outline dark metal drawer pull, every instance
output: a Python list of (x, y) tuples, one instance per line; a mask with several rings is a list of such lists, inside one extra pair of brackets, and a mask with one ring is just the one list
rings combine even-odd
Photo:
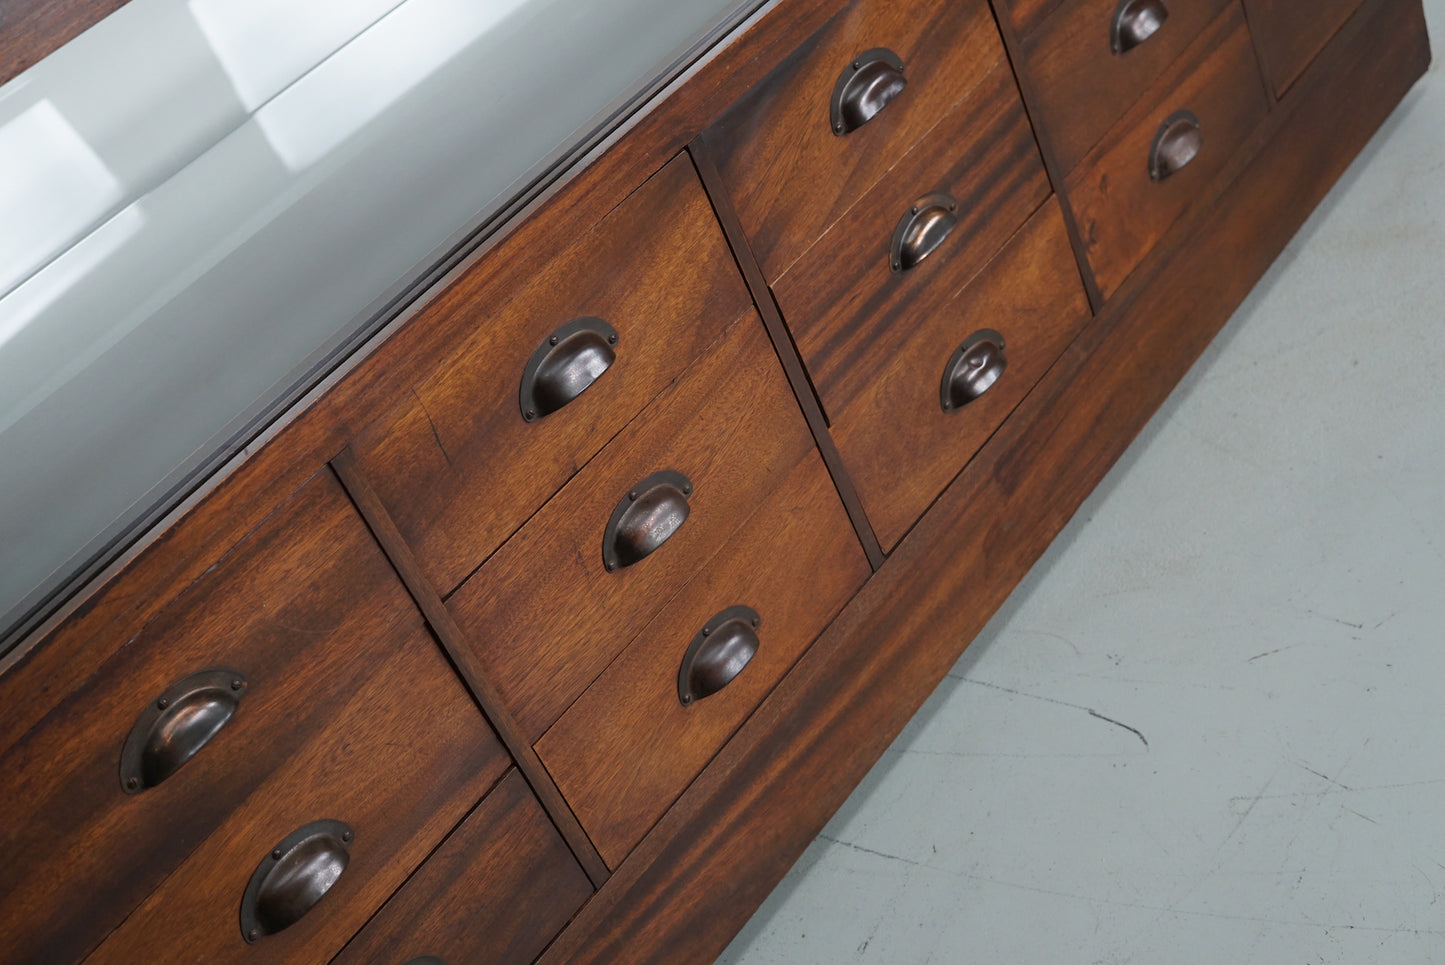
[(1170, 115), (1160, 126), (1152, 145), (1149, 158), (1149, 177), (1157, 183), (1182, 169), (1195, 159), (1203, 145), (1202, 132), (1198, 118), (1189, 110), (1180, 110)]
[(910, 270), (924, 260), (942, 244), (957, 224), (957, 203), (948, 193), (929, 194), (916, 201), (900, 220), (894, 232), (890, 247), (890, 268), (895, 273)]
[(158, 785), (174, 774), (217, 734), (234, 714), (247, 686), (246, 678), (235, 670), (213, 669), (194, 674), (174, 683), (143, 710), (126, 738), (121, 752), (120, 777), (123, 790), (130, 795)]
[(1122, 54), (1140, 45), (1151, 37), (1162, 27), (1168, 16), (1168, 11), (1162, 0), (1121, 0), (1111, 22), (1111, 49), (1114, 55)]
[(762, 621), (757, 612), (747, 606), (733, 606), (713, 616), (693, 639), (681, 663), (678, 678), (679, 701), (686, 706), (720, 691), (739, 675), (757, 652), (760, 642), (757, 632)]
[(991, 329), (984, 329), (970, 335), (952, 355), (946, 365), (941, 384), (940, 395), (941, 406), (944, 411), (953, 411), (980, 397), (994, 385), (1004, 372), (1007, 363), (1004, 340), (1000, 333)]
[(890, 104), (906, 87), (903, 62), (894, 52), (884, 48), (873, 48), (859, 55), (843, 70), (836, 82), (830, 105), (830, 116), (833, 133), (838, 136), (845, 135), (864, 125)]
[(408, 961), (403, 965), (445, 965), (444, 961), (438, 957), (429, 955), (415, 958)]
[(321, 820), (307, 824), (288, 835), (258, 865), (243, 896), (240, 915), (241, 930), (246, 942), (252, 943), (283, 930), (300, 920), (325, 896), (346, 869), (354, 833), (347, 824), (334, 820)]
[(601, 318), (580, 317), (561, 326), (539, 345), (525, 366), (520, 387), (519, 402), (524, 420), (533, 421), (561, 409), (588, 389), (615, 361), (618, 332)]
[(637, 483), (617, 504), (605, 529), (602, 549), (604, 565), (609, 572), (638, 562), (660, 548), (685, 522), (690, 512), (689, 500), (693, 490), (690, 480), (680, 472), (665, 470), (650, 475)]

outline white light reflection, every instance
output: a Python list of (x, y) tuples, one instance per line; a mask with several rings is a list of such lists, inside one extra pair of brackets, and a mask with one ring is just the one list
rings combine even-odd
[(398, 0), (191, 0), (187, 7), (216, 55), (248, 113), (255, 110), (398, 5)]
[(477, 39), (526, 4), (528, 0), (495, 0), (483, 4), (470, 0), (410, 0), (392, 12), (258, 112), (255, 117), (275, 151), (292, 171), (299, 171), (318, 161)]
[(97, 154), (49, 100), (40, 101), (0, 128), (0, 293), (9, 291), (71, 242), (122, 199), (122, 185)]
[[(134, 203), (111, 218), (0, 301), (0, 351), (47, 309), (139, 233), (147, 220), (138, 205)], [(0, 387), (0, 434), (7, 429), (35, 404), (37, 398), (6, 399), (14, 382), (8, 379)], [(28, 360), (6, 357), (5, 364), (40, 366), (40, 371), (47, 372), (56, 367), (54, 359), (42, 351), (41, 357)]]

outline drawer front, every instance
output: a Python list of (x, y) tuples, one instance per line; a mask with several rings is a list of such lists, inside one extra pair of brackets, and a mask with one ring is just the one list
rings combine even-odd
[[(773, 282), (972, 88), (1004, 54), (988, 5), (980, 0), (852, 0), (806, 46), (787, 59), (703, 135), (766, 278)], [(883, 87), (886, 68), (861, 56), (881, 48), (898, 56), (906, 86), (865, 123), (843, 135), (834, 134), (830, 105), (845, 73), (862, 64), (861, 76)]]
[[(537, 278), (504, 304), (470, 304), (457, 309), (475, 319), (475, 335), (427, 380), (405, 389), (396, 409), (362, 432), (354, 445), (357, 458), (436, 589), (448, 594), (723, 330), (751, 306), (749, 298), (688, 158), (680, 155), (563, 255), (539, 262)], [(588, 318), (602, 319), (617, 335), (613, 362), (581, 393), (557, 410), (526, 420), (520, 403), (521, 378), (535, 354), (550, 351), (549, 337), (571, 321)], [(606, 353), (601, 333), (558, 339), (561, 352), (548, 366), (558, 377), (544, 397), (556, 400), (595, 373)]]
[[(487, 673), (529, 740), (535, 740), (627, 644), (813, 449), (812, 440), (759, 319), (754, 313), (730, 328), (708, 353), (570, 482), (447, 603)], [(602, 548), (613, 516), (630, 505), (629, 493), (645, 494), (641, 482), (660, 472), (678, 472), (690, 482), (686, 518), (661, 545), (635, 563), (608, 571)]]
[[(871, 572), (821, 460), (815, 453), (804, 459), (758, 511), (536, 744), (538, 753), (606, 863), (614, 869), (699, 772), (864, 581)], [(707, 678), (717, 690), (683, 703), (680, 693), (682, 665), (696, 640), (695, 657), (703, 663), (739, 648), (757, 647), (740, 672)], [(738, 606), (750, 608), (760, 620), (751, 640), (718, 630), (711, 652), (698, 634), (720, 613)]]
[(1265, 73), (1276, 96), (1283, 97), (1288, 89), (1331, 38), (1360, 5), (1360, 0), (1245, 0), (1245, 6)]
[[(1035, 113), (1063, 173), (1070, 172), (1106, 132), (1217, 16), (1230, 0), (1138, 0), (1132, 5), (1123, 5), (1117, 0), (1079, 0), (1064, 5), (1023, 45), (1023, 68), (1036, 98)], [(1148, 25), (1162, 12), (1164, 17), (1155, 30)]]
[[(101, 959), (153, 960), (180, 958), (218, 943), (244, 948), (236, 912), (255, 862), (295, 827), (319, 817), (341, 817), (358, 829), (357, 857), (403, 835), (377, 827), (411, 819), (419, 829), (456, 820), (505, 766), (504, 752), (454, 678), (408, 597), (329, 470), (311, 481), (165, 610), (98, 666), (75, 676), (85, 682), (4, 756), (5, 772), (24, 776), (0, 787), (0, 840), (5, 856), (0, 897), (7, 919), (27, 927), (7, 930), (8, 960), (53, 963), (78, 960), (125, 918)], [(172, 884), (183, 881), (218, 889), (214, 933), (199, 935), (190, 928), (197, 893)], [(122, 753), (133, 729), (150, 748), (133, 789), (123, 786)], [(183, 696), (171, 686), (204, 670), (229, 670), (216, 691)], [(425, 794), (401, 794), (393, 781), (403, 773), (426, 774)], [(407, 843), (416, 859), (442, 832), (434, 826)], [(230, 678), (243, 682), (238, 701), (228, 698)], [(398, 744), (413, 748), (408, 759), (392, 761)], [(162, 882), (153, 902), (126, 918)], [(348, 891), (364, 873), (349, 873), (342, 879)], [(165, 767), (196, 747), (195, 754), (175, 769)], [(378, 809), (381, 798), (397, 808), (398, 817)], [(202, 740), (229, 707), (232, 716)], [(166, 713), (157, 705), (171, 691)]]
[(1027, 39), (1037, 32), (1049, 16), (1061, 6), (1065, 4), (1065, 0), (994, 0), (994, 5), (1001, 19), (1011, 27), (1017, 37)]
[[(941, 287), (954, 290), (983, 265), (1049, 195), (1049, 185), (1007, 63), (1001, 60), (959, 106), (850, 210), (772, 289), (825, 409), (832, 416), (857, 394), (911, 329), (915, 302)], [(895, 271), (892, 264), (893, 237), (916, 205), (926, 217), (930, 206), (919, 201), (941, 195), (956, 205), (954, 225), (926, 257), (913, 267)]]
[[(906, 340), (893, 355), (881, 360), (875, 377), (833, 420), (833, 435), (871, 523), (884, 549), (891, 549), (1040, 378), (1091, 316), (1057, 203), (1051, 200), (961, 292), (943, 292), (916, 307)], [(944, 410), (942, 384), (951, 364), (972, 336), (983, 333), (973, 344), (996, 343), (989, 330), (1001, 337), (1003, 371), (980, 394)], [(995, 373), (998, 358), (980, 356)]]
[[(1150, 95), (1125, 117), (1067, 180), (1068, 198), (1086, 246), (1089, 264), (1100, 289), (1106, 296), (1114, 292), (1180, 215), (1208, 190), (1216, 176), (1267, 113), (1267, 102), (1244, 20), (1237, 4), (1231, 4), (1151, 91)], [(1195, 116), (1203, 143), (1188, 164), (1156, 180), (1151, 174), (1151, 154), (1166, 125), (1186, 111)]]
[(513, 770), (501, 782), (334, 961), (335, 965), (400, 965), (428, 955), (448, 965), (526, 965), (534, 960), (593, 892), (588, 879), (532, 795), (519, 773)]

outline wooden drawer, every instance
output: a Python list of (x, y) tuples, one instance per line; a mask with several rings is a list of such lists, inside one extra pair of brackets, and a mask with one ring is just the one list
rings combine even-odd
[[(982, 0), (854, 0), (843, 7), (804, 47), (789, 57), (703, 134), (766, 279), (773, 282), (865, 192), (1002, 59), (1003, 51), (990, 10)], [(829, 106), (842, 76), (857, 62), (874, 71), (861, 56), (877, 48), (892, 51), (901, 60), (906, 87), (869, 121), (841, 136), (834, 133)]]
[[(614, 868), (707, 763), (871, 572), (823, 463), (815, 451), (799, 463), (768, 500), (539, 741), (536, 750), (605, 861)], [(747, 606), (762, 620), (756, 631), (757, 651), (740, 673), (715, 692), (684, 705), (680, 692), (680, 669), (685, 656), (703, 628), (719, 614), (735, 606)]]
[[(232, 956), (338, 947), (505, 768), (504, 752), (450, 670), (407, 595), (333, 476), (326, 470), (305, 486), (149, 624), (137, 630), (98, 666), (76, 671), (80, 686), (4, 754), (3, 767), (23, 779), (0, 784), (0, 846), (5, 851), (0, 894), (7, 920), (27, 927), (7, 930), (7, 961), (56, 963), (78, 960), (117, 925), (93, 961), (193, 961), (210, 952)], [(322, 906), (293, 928), (247, 949), (236, 913), (258, 860), (294, 829), (319, 817), (346, 820), (356, 831), (352, 865)], [(156, 742), (160, 751), (187, 747), (185, 721), (212, 722), (228, 705), (231, 679), (244, 682), (232, 716), (183, 766), (155, 786), (123, 787), (123, 746), (148, 707), (170, 739)], [(157, 706), (176, 681), (224, 668), (219, 693), (170, 694), (166, 715)], [(166, 753), (149, 756), (152, 782)]]
[(1050, 15), (1066, 2), (1066, 0), (992, 0), (1001, 20), (1011, 28), (1016, 37), (1027, 38), (1036, 32)]
[[(457, 309), (475, 318), (475, 333), (432, 377), (404, 389), (395, 408), (360, 434), (353, 445), (358, 460), (439, 593), (448, 594), (736, 318), (750, 307), (750, 300), (687, 156), (677, 157), (563, 255), (539, 262), (536, 279), (503, 304), (472, 303)], [(523, 373), (535, 352), (562, 325), (586, 316), (602, 319), (617, 332), (616, 360), (582, 395), (550, 414), (526, 421), (518, 397)]]
[(1360, 0), (1243, 0), (1265, 74), (1276, 96), (1282, 97), (1311, 61), (1360, 5)]
[[(1022, 69), (1033, 89), (1035, 119), (1051, 145), (1060, 170), (1069, 173), (1102, 136), (1201, 33), (1231, 0), (1166, 0), (1147, 0), (1127, 9), (1117, 0), (1077, 0), (1064, 4), (1022, 43)], [(1131, 43), (1127, 29), (1118, 32), (1122, 42), (1115, 46), (1116, 25), (1125, 28), (1134, 22), (1136, 9), (1154, 13), (1159, 9), (1166, 11), (1164, 21), (1140, 43)]]
[[(915, 302), (939, 287), (955, 290), (992, 256), (1049, 194), (1049, 185), (1007, 63), (1000, 60), (959, 106), (904, 158), (772, 287), (825, 410), (831, 417), (859, 393), (915, 324)], [(956, 224), (934, 251), (914, 267), (895, 271), (890, 260), (891, 243), (900, 223), (921, 200), (941, 193), (956, 203)]]
[[(833, 436), (882, 546), (891, 549), (1045, 372), (1089, 318), (1089, 311), (1057, 202), (1050, 200), (985, 268), (961, 290), (942, 290), (915, 306), (905, 340), (892, 355), (880, 358), (874, 377), (833, 419)], [(951, 360), (964, 343), (979, 331), (992, 330), (1002, 337), (1005, 365), (1002, 374), (979, 397), (950, 410), (943, 409), (942, 380)]]
[[(730, 536), (813, 449), (813, 442), (758, 317), (753, 313), (729, 328), (717, 344), (584, 469), (454, 595), (447, 604), (528, 740), (538, 738), (701, 566), (724, 546)], [(604, 561), (603, 540), (614, 513), (648, 476), (665, 471), (679, 472), (691, 482), (686, 520), (655, 552), (636, 563), (609, 571)]]
[[(1139, 104), (1122, 119), (1067, 180), (1068, 198), (1087, 249), (1089, 265), (1104, 296), (1113, 293), (1176, 219), (1207, 192), (1219, 172), (1267, 113), (1267, 101), (1239, 4), (1231, 3)], [(1196, 116), (1203, 143), (1191, 163), (1157, 181), (1151, 174), (1151, 152), (1165, 125), (1185, 110)]]
[(513, 769), (346, 948), (334, 965), (396, 965), (429, 955), (449, 965), (526, 965), (534, 960), (593, 892), (589, 881), (517, 771)]

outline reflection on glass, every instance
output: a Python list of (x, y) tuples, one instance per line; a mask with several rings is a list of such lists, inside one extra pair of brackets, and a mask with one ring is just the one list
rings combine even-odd
[(295, 172), (308, 167), (376, 117), (481, 36), (525, 4), (527, 0), (495, 0), (483, 4), (462, 0), (409, 0), (326, 62), (297, 85), (255, 115), (266, 137), (286, 165)]
[(454, 244), (518, 195), (535, 188), (611, 114), (719, 19), (738, 14), (740, 0), (134, 0), (96, 29), (0, 91), (0, 276), (13, 289), (0, 302), (0, 646), (18, 638), (91, 567), (129, 540), (331, 364)]
[[(246, 110), (252, 112), (400, 3), (396, 0), (188, 0), (187, 7), (222, 65)], [(474, 3), (470, 6), (490, 7), (491, 3)]]
[(106, 165), (48, 99), (40, 101), (0, 127), (0, 292), (10, 291), (122, 199), (121, 185)]

